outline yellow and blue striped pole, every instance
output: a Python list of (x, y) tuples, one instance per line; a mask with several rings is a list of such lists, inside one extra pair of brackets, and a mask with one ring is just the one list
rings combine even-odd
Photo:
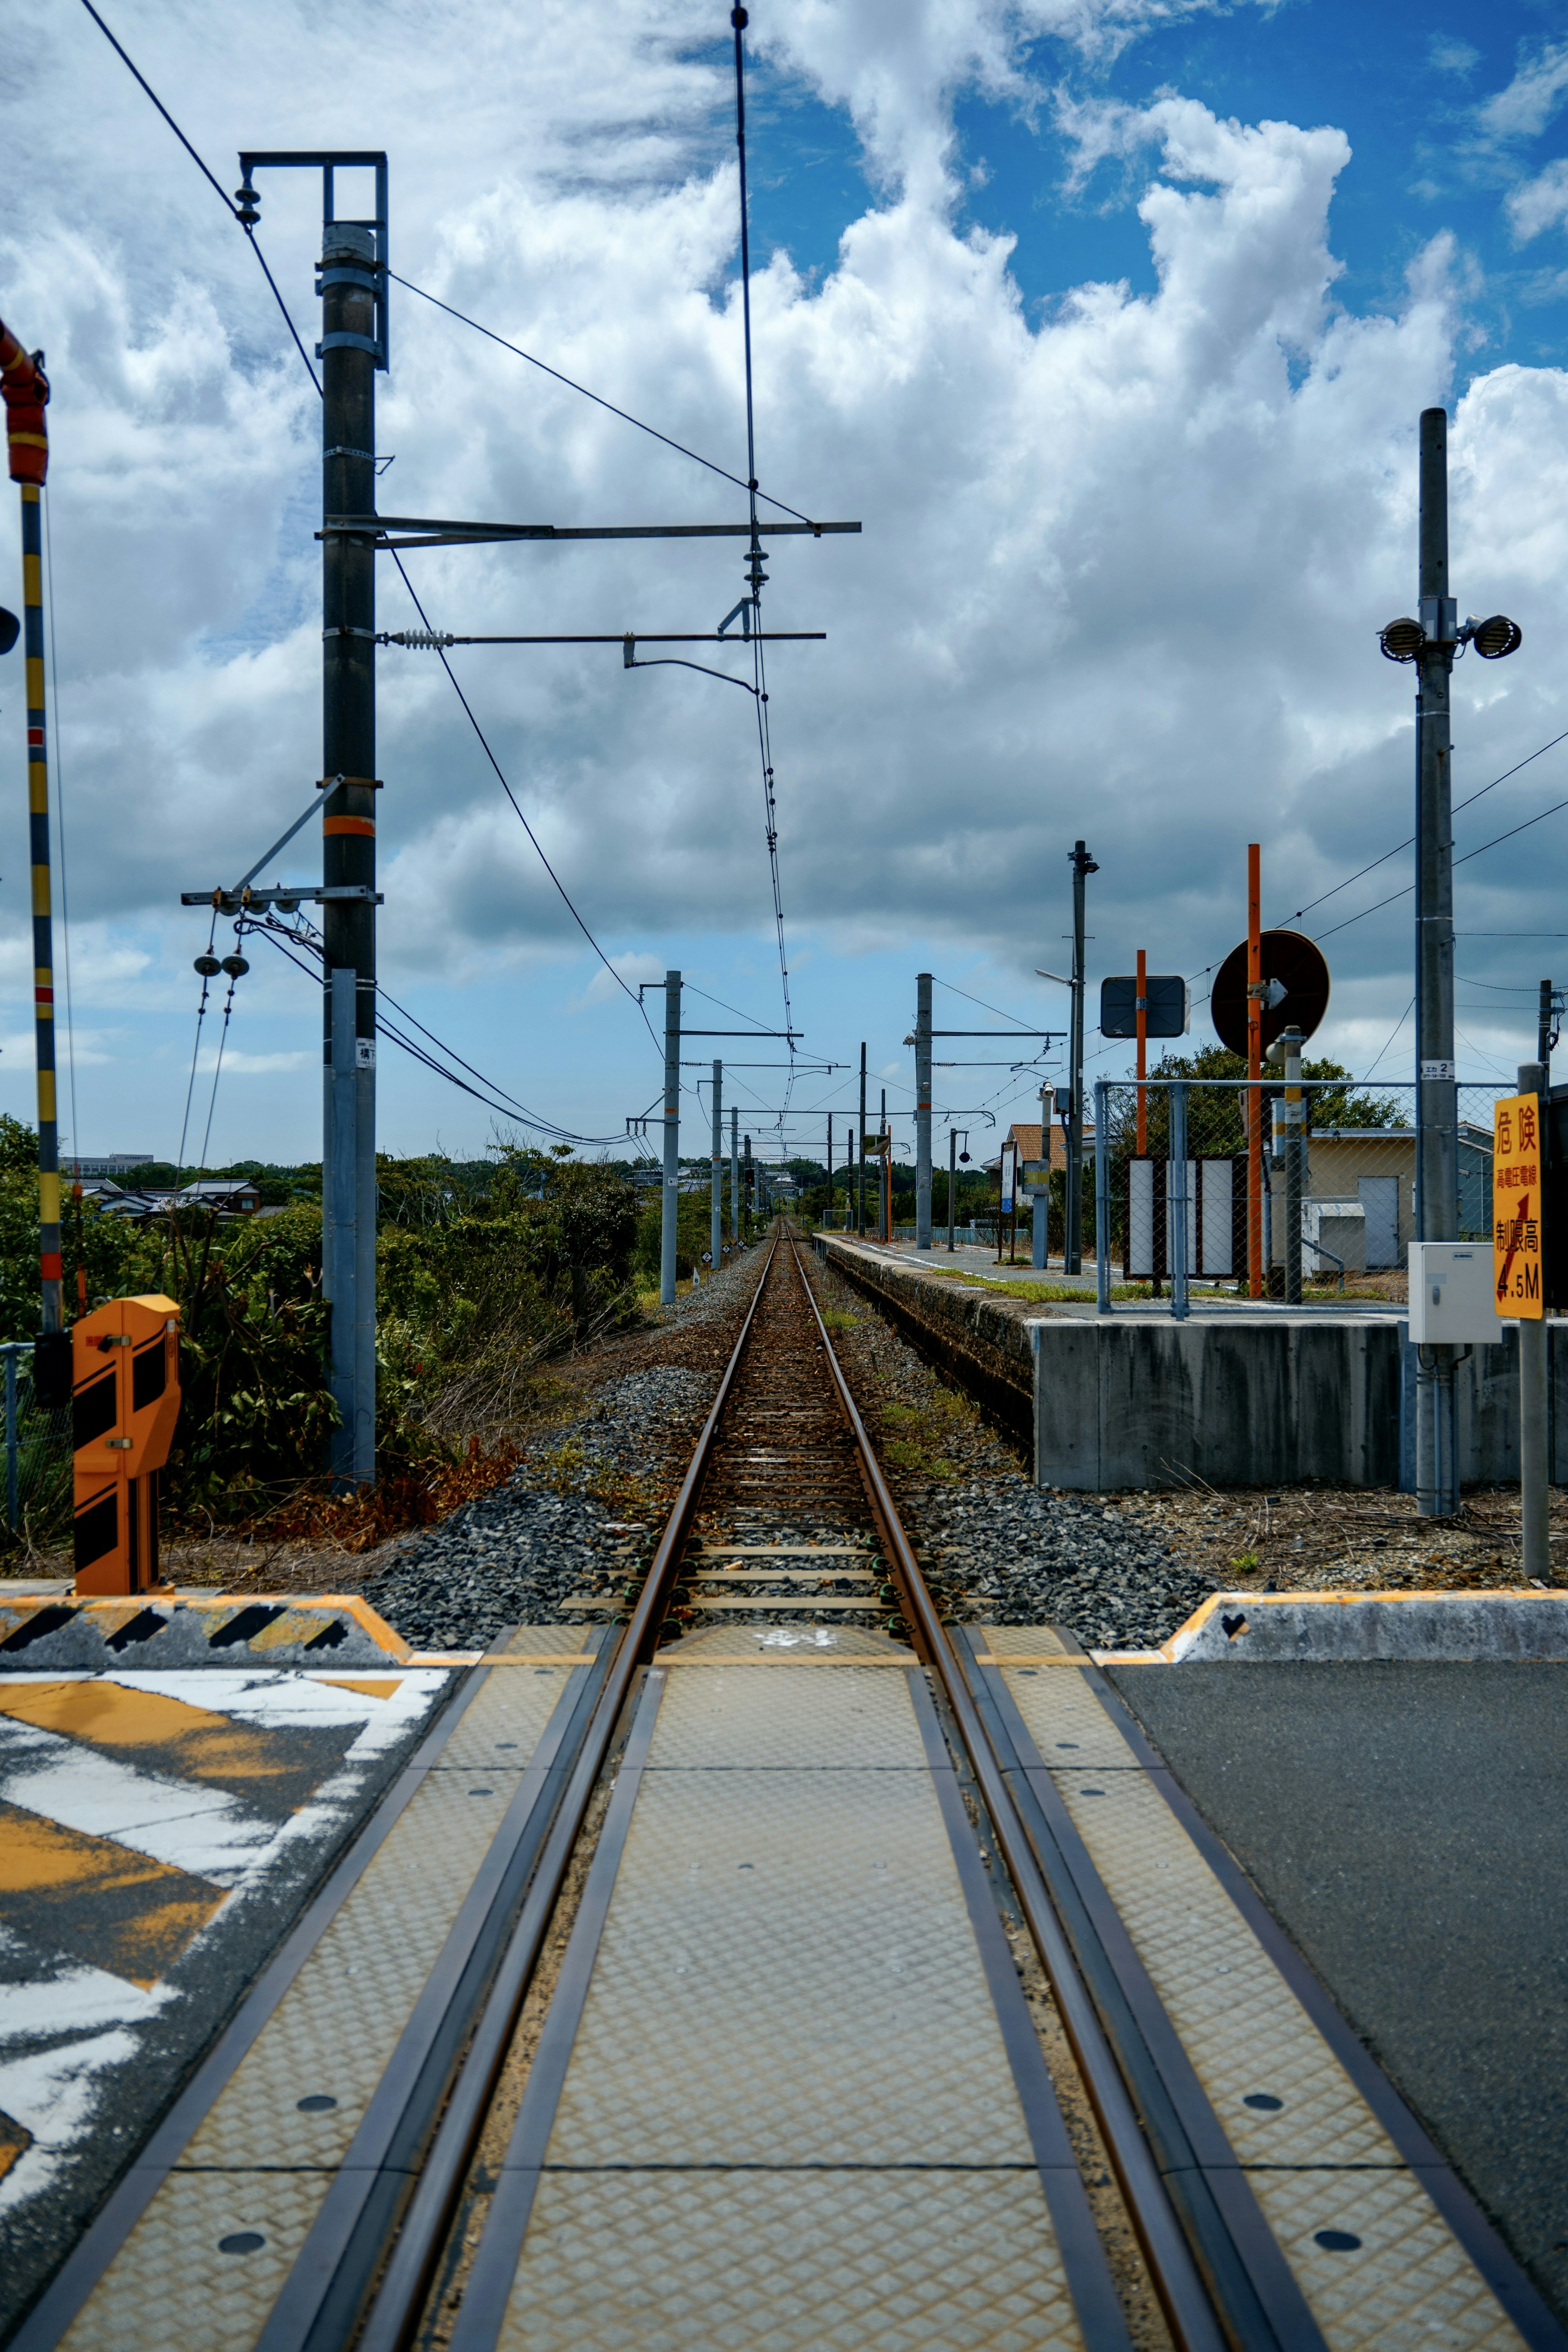
[(60, 1212), (58, 1142), (41, 536), (41, 499), (48, 459), (44, 411), (49, 394), (39, 354), (28, 354), (4, 326), (0, 324), (0, 393), (5, 406), (10, 478), (20, 486), (21, 508), (33, 937), (43, 1333), (58, 1333), (63, 1329)]

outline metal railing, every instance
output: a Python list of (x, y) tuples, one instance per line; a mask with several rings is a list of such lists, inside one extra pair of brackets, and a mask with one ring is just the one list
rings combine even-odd
[[(1194, 1286), (1211, 1299), (1352, 1312), (1402, 1306), (1408, 1246), (1419, 1229), (1414, 1083), (1302, 1079), (1300, 1123), (1288, 1124), (1282, 1080), (1274, 1073), (1261, 1081), (1173, 1078), (1095, 1084), (1093, 1233), (1097, 1307), (1111, 1312), (1113, 1283), (1139, 1286), (1140, 1299), (1169, 1297), (1169, 1312), (1179, 1319), (1189, 1314)], [(1491, 1229), (1492, 1104), (1513, 1087), (1502, 1080), (1458, 1088), (1458, 1240), (1485, 1240)]]

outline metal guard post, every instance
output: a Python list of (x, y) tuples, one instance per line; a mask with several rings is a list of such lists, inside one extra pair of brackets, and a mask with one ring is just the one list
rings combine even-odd
[(1110, 1251), (1110, 1187), (1108, 1143), (1108, 1082), (1102, 1079), (1095, 1081), (1096, 1240), (1097, 1310), (1104, 1314), (1112, 1313)]
[(1168, 1248), (1172, 1286), (1172, 1317), (1180, 1320), (1189, 1316), (1187, 1244), (1187, 1108), (1185, 1082), (1177, 1080), (1171, 1087), (1169, 1117), (1171, 1168), (1169, 1182)]

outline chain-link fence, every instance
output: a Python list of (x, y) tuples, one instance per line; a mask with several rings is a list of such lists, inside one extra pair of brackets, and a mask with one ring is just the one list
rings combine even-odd
[(0, 1342), (4, 1385), (0, 1406), (4, 1420), (4, 1487), (0, 1491), (5, 1520), (0, 1528), (0, 1549), (54, 1549), (70, 1541), (73, 1491), (73, 1465), (70, 1406), (50, 1409), (37, 1406), (33, 1396), (32, 1342)]
[[(1371, 1097), (1348, 1080), (1302, 1081), (1299, 1159), (1293, 1163), (1283, 1087), (1274, 1078), (1259, 1084), (1190, 1080), (1102, 1083), (1098, 1088), (1093, 1221), (1086, 1217), (1086, 1236), (1108, 1225), (1110, 1247), (1100, 1277), (1102, 1295), (1112, 1268), (1121, 1283), (1150, 1286), (1152, 1295), (1205, 1287), (1322, 1305), (1405, 1301), (1408, 1245), (1417, 1231), (1415, 1087), (1390, 1082)], [(1500, 1083), (1458, 1087), (1458, 1240), (1487, 1241), (1491, 1230), (1492, 1104), (1513, 1087)], [(1248, 1142), (1255, 1118), (1258, 1141), (1256, 1169)]]

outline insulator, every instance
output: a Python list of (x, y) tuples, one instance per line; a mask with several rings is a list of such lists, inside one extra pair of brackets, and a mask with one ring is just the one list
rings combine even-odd
[(194, 960), (194, 969), (205, 979), (216, 976), (221, 969), (218, 960), (209, 952), (204, 952)]
[(221, 970), (236, 980), (248, 971), (249, 968), (247, 961), (242, 956), (237, 953), (232, 953), (222, 960)]
[(387, 641), (410, 649), (437, 649), (453, 645), (457, 641), (451, 634), (422, 630), (409, 630), (392, 635)]

